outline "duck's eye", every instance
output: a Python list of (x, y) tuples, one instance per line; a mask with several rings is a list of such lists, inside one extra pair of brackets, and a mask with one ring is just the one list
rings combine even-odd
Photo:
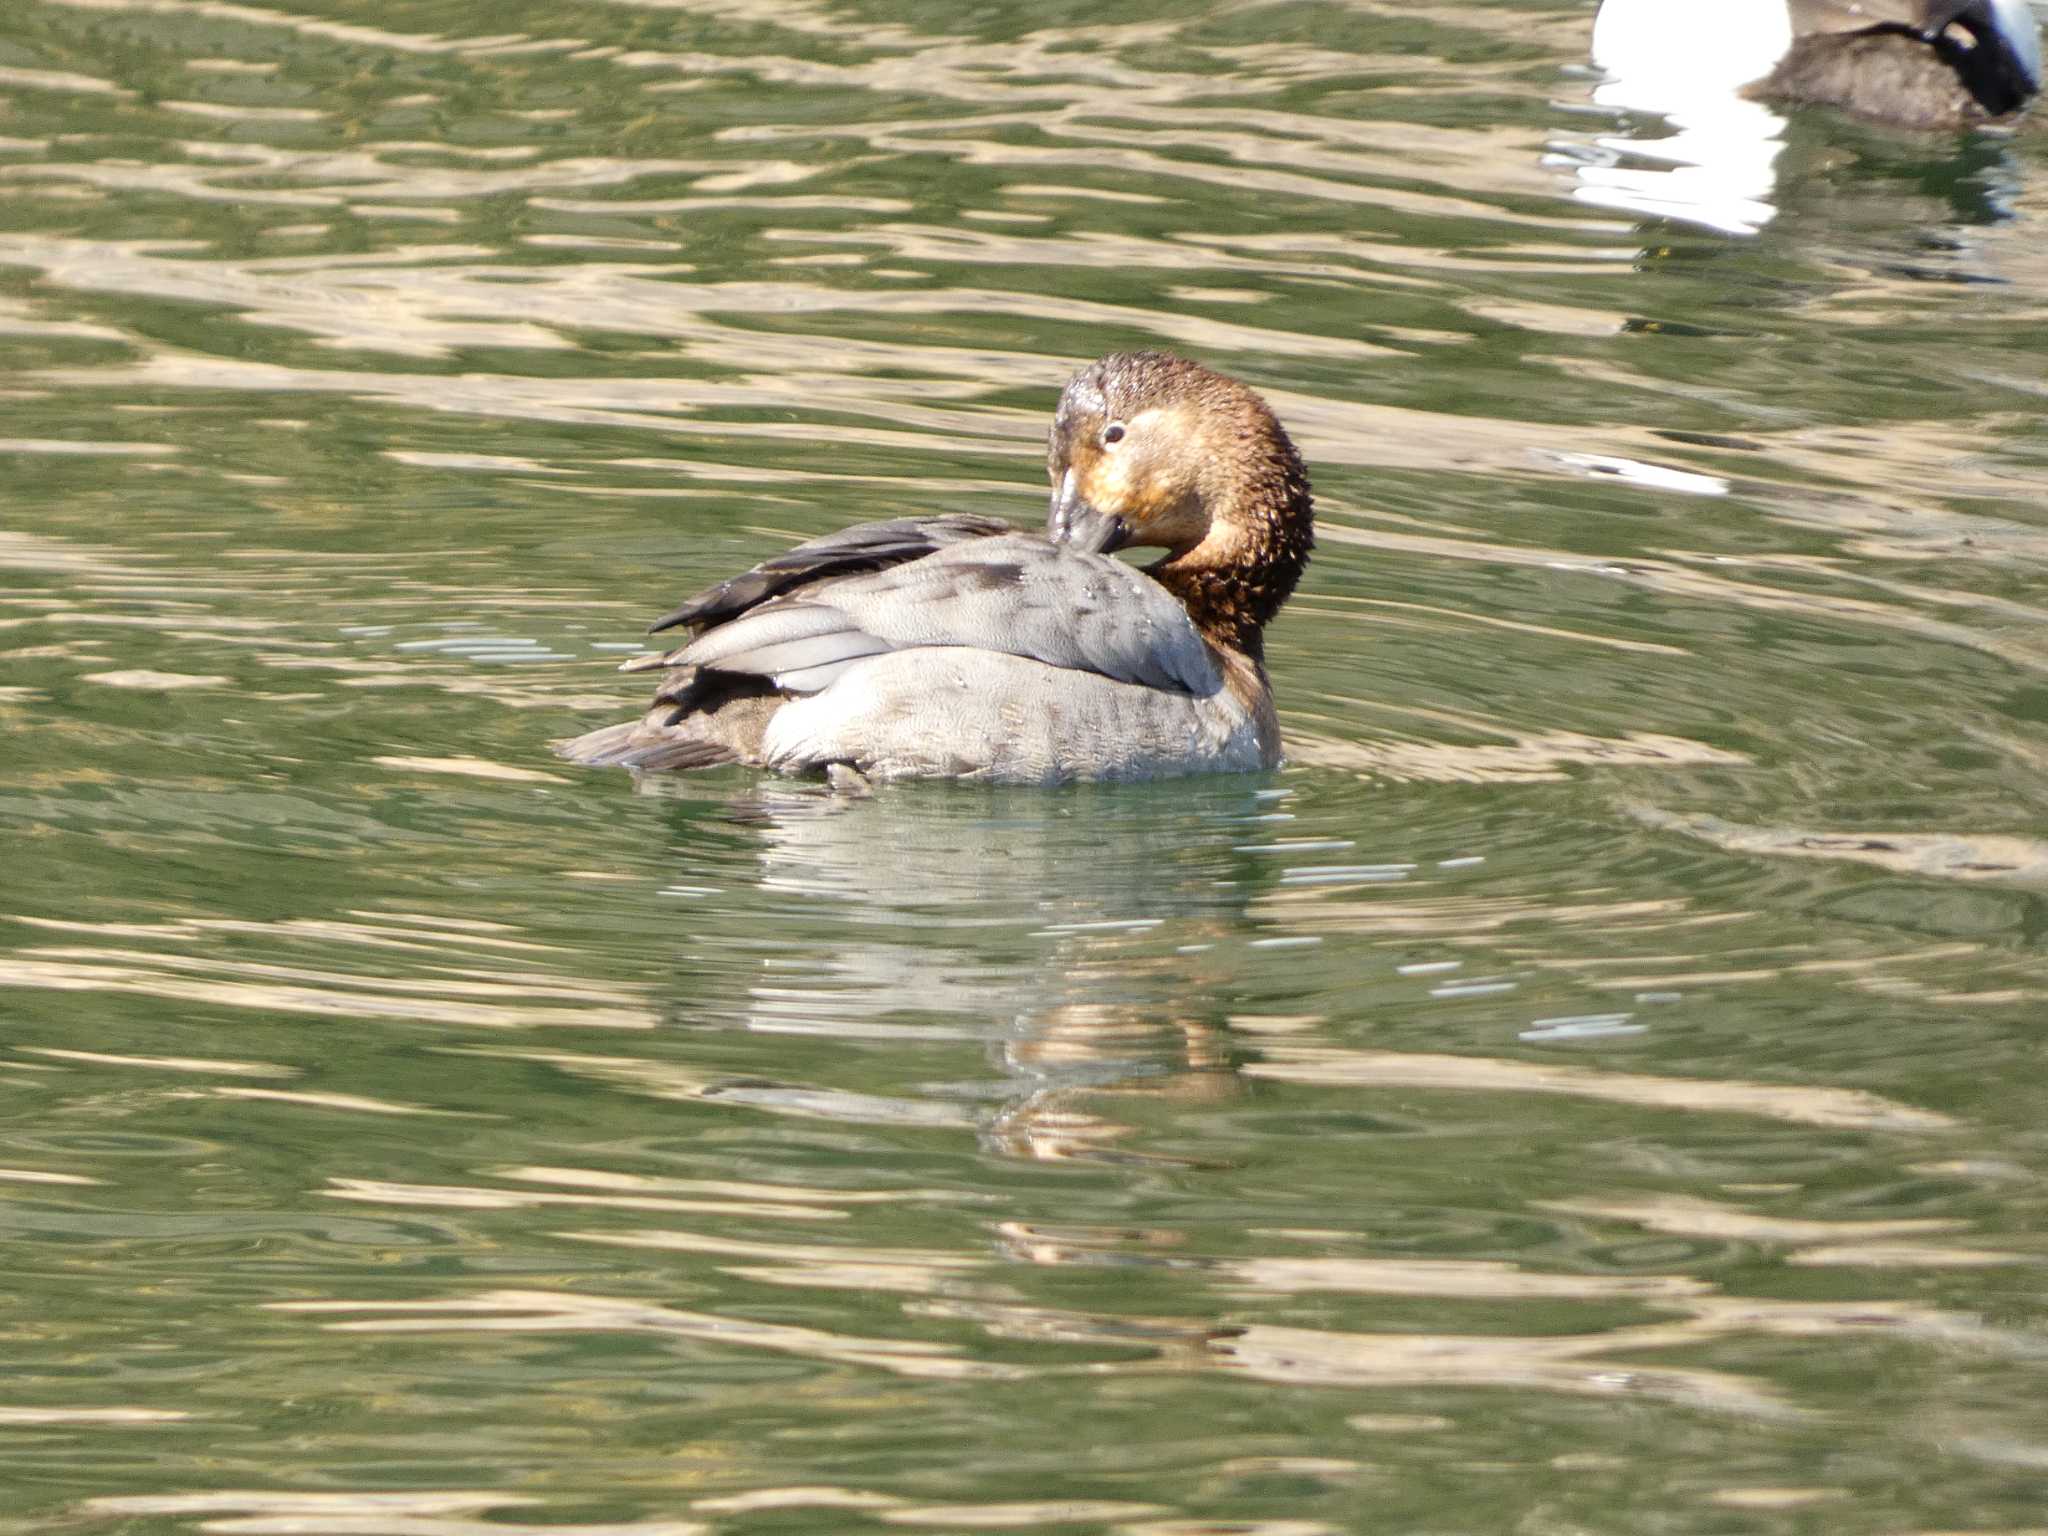
[(1113, 445), (1122, 440), (1126, 434), (1126, 428), (1120, 423), (1112, 423), (1103, 430), (1100, 441), (1106, 446)]

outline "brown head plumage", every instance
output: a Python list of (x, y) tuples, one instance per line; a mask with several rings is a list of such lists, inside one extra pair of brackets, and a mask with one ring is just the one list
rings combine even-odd
[(1055, 537), (1071, 537), (1083, 516), (1109, 528), (1095, 546), (1152, 545), (1168, 552), (1149, 572), (1183, 600), (1194, 620), (1213, 640), (1258, 658), (1261, 630), (1294, 590), (1312, 549), (1312, 505), (1307, 476), (1298, 453), (1266, 403), (1243, 384), (1188, 360), (1155, 351), (1106, 356), (1074, 376), (1061, 395), (1049, 441), (1048, 472), (1055, 491), (1050, 519)]

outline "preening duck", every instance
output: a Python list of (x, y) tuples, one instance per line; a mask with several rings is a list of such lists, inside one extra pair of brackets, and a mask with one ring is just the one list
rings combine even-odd
[[(1053, 488), (1045, 534), (1021, 532), (998, 520), (968, 513), (861, 524), (799, 545), (695, 596), (652, 626), (691, 632), (680, 648), (628, 662), (623, 670), (667, 669), (646, 716), (559, 744), (572, 761), (666, 771), (738, 762), (796, 774), (847, 768), (872, 778), (940, 777), (1037, 784), (1266, 769), (1280, 761), (1279, 731), (1263, 661), (1263, 630), (1297, 585), (1312, 547), (1311, 495), (1302, 460), (1268, 406), (1243, 384), (1187, 360), (1155, 352), (1105, 356), (1065, 385), (1049, 436), (1048, 473)], [(1109, 557), (1123, 547), (1163, 547), (1165, 556), (1142, 570)]]
[(1594, 21), (1592, 60), (1617, 78), (1667, 79), (1676, 85), (1718, 83), (1764, 102), (1831, 106), (1904, 128), (1953, 129), (1991, 122), (2019, 112), (2042, 87), (2039, 25), (2025, 0), (1603, 0)]

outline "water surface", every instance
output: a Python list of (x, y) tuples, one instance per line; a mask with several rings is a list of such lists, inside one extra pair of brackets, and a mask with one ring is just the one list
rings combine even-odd
[[(1778, 126), (1701, 182), (1661, 120), (1602, 103), (1581, 64), (1590, 7), (1547, 3), (952, 8), (882, 3), (25, 0), (0, 14), (0, 817), (0, 1208), (10, 1280), (0, 1417), (0, 1531), (305, 1533), (1096, 1530), (1150, 1536), (1356, 1531), (2018, 1533), (2048, 1495), (2041, 1036), (2048, 796), (2042, 132), (1904, 139), (1824, 117)], [(637, 709), (645, 683), (611, 669), (686, 590), (848, 520), (968, 507), (1039, 518), (1044, 421), (1064, 377), (1103, 349), (1186, 350), (1265, 391), (1312, 463), (1322, 543), (1269, 648), (1291, 763), (1271, 776), (1051, 793), (909, 785), (859, 800), (733, 770), (647, 786), (554, 761), (547, 742)]]

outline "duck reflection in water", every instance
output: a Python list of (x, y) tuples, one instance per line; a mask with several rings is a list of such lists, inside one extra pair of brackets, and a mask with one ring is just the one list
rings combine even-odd
[(1588, 151), (1562, 151), (1577, 162), (1575, 195), (1584, 202), (1676, 219), (1736, 234), (1753, 233), (1774, 217), (1787, 124), (1780, 110), (1812, 106), (1832, 108), (1891, 129), (1951, 132), (2012, 121), (2041, 89), (2039, 26), (2024, 0), (1603, 0), (1594, 22), (1591, 59), (1607, 76), (1592, 94), (1598, 107), (1657, 114), (1670, 129), (1599, 138)]
[(759, 891), (775, 905), (776, 942), (762, 943), (763, 911), (703, 903), (691, 926), (692, 954), (719, 954), (724, 962), (694, 973), (676, 1005), (679, 1023), (923, 1052), (975, 1041), (986, 1046), (997, 1077), (947, 1081), (902, 1098), (755, 1077), (699, 1083), (690, 1095), (801, 1117), (971, 1126), (994, 1152), (1035, 1160), (1190, 1161), (1133, 1148), (1146, 1103), (1228, 1102), (1243, 1093), (1232, 974), (1251, 926), (1246, 911), (1273, 873), (1235, 847), (1270, 803), (1240, 779), (1080, 789), (1055, 797), (1017, 789), (923, 785), (863, 797), (767, 781), (735, 800), (703, 781), (665, 776), (642, 780), (643, 791), (674, 800), (687, 865), (676, 874), (683, 889), (733, 886), (732, 859), (750, 857), (713, 829), (736, 822), (757, 851)]

